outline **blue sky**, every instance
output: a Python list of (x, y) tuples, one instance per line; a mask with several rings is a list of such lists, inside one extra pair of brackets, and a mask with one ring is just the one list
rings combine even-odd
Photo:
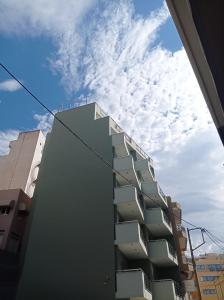
[[(185, 218), (201, 226), (206, 226), (218, 235), (222, 235), (221, 229), (224, 225), (223, 180), (224, 175), (223, 164), (224, 160), (223, 149), (206, 106), (202, 95), (172, 20), (163, 1), (129, 0), (120, 1), (90, 0), (69, 0), (64, 4), (58, 0), (49, 0), (43, 5), (42, 0), (38, 0), (32, 3), (27, 0), (21, 2), (14, 0), (0, 1), (1, 6), (0, 17), (0, 60), (52, 110), (68, 108), (84, 101), (97, 101), (154, 159), (158, 179), (164, 191), (182, 204)], [(10, 78), (0, 69), (0, 153), (4, 153), (8, 142), (18, 131), (39, 128), (44, 130), (49, 127), (49, 119), (47, 113), (23, 90), (4, 82)], [(215, 250), (211, 244), (209, 250)]]
[[(17, 35), (5, 34), (0, 35), (0, 52), (1, 62), (5, 64), (20, 79), (52, 109), (58, 109), (64, 106), (67, 107), (70, 101), (75, 100), (77, 95), (85, 94), (85, 88), (71, 94), (67, 94), (60, 82), (60, 75), (53, 73), (49, 66), (49, 59), (54, 56), (55, 50), (55, 46), (52, 39), (44, 35), (32, 37), (29, 35)], [(35, 113), (40, 114), (44, 112), (40, 105), (35, 105), (33, 101), (27, 93), (23, 90), (18, 90), (17, 92), (11, 93), (0, 91), (0, 98), (1, 104), (0, 117), (1, 121), (0, 126), (0, 130), (5, 130), (11, 128), (16, 128), (22, 130), (26, 130), (36, 126), (36, 121), (32, 118)], [(175, 51), (181, 49), (182, 45), (171, 18), (169, 18), (166, 23), (159, 31), (159, 42), (165, 47), (171, 51)], [(141, 0), (139, 1), (134, 1), (135, 15), (147, 18), (151, 12), (161, 7), (164, 1), (147, 1)], [(0, 82), (9, 79), (9, 76), (2, 70), (0, 70)]]

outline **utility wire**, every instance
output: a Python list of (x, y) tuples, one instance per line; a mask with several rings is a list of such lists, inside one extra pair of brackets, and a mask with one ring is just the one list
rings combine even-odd
[(210, 232), (206, 230), (205, 232), (206, 234), (210, 239), (211, 240), (221, 249), (224, 250), (224, 246), (222, 244), (221, 246), (219, 242), (217, 242), (217, 240), (213, 238), (213, 236), (209, 233)]
[[(113, 172), (122, 177), (128, 184), (132, 185), (132, 183), (124, 176), (121, 173), (114, 169), (112, 165), (106, 160), (104, 158), (100, 153), (93, 148), (74, 131), (53, 112), (36, 96), (29, 89), (11, 72), (9, 70), (6, 66), (1, 63), (0, 64), (3, 70), (4, 70), (21, 86), (25, 89), (28, 94), (33, 98), (51, 115), (66, 129), (76, 138), (90, 151), (94, 153), (104, 164), (111, 168)], [(150, 199), (156, 206), (160, 208), (160, 207), (156, 201), (148, 195), (142, 191), (141, 191), (143, 195), (144, 195)], [(199, 227), (190, 222), (185, 220), (186, 219), (181, 218), (182, 221), (187, 224), (195, 228)], [(180, 217), (178, 216), (173, 213), (178, 219)]]
[(223, 244), (224, 244), (224, 241), (220, 239), (211, 232), (208, 230), (206, 231), (212, 236), (213, 236), (214, 239)]
[(211, 236), (207, 230), (205, 230), (205, 232), (209, 239), (217, 246), (222, 250), (224, 251), (224, 247), (217, 243), (217, 241)]

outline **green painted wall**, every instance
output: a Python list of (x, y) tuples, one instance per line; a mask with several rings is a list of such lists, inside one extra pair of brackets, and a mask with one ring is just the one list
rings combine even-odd
[[(53, 300), (61, 299), (68, 300), (72, 299), (83, 300), (106, 300), (115, 299), (114, 240), (113, 189), (113, 175), (110, 169), (55, 120), (52, 132), (49, 136), (45, 149), (35, 192), (30, 230), (25, 259), (22, 275), (17, 295), (17, 300)], [(112, 163), (112, 146), (109, 134), (109, 118), (105, 117), (94, 121), (94, 104), (89, 105), (57, 114), (68, 126), (81, 135), (83, 139)]]

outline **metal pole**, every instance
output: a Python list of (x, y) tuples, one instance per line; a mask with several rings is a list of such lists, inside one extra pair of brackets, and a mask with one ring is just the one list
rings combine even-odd
[(187, 228), (188, 237), (190, 249), (192, 261), (193, 269), (195, 274), (196, 280), (196, 284), (198, 291), (199, 296), (199, 300), (202, 300), (200, 289), (198, 277), (196, 270), (196, 262), (195, 262), (193, 250), (191, 240), (190, 234), (190, 230)]

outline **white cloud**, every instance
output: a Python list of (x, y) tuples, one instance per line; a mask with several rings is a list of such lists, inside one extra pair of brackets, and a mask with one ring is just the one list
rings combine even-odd
[(0, 91), (10, 92), (14, 92), (22, 88), (20, 84), (16, 81), (13, 79), (9, 79), (11, 80), (6, 80), (2, 82), (0, 82)]
[[(223, 233), (224, 219), (224, 203), (223, 199), (224, 181), (223, 182), (224, 174), (224, 154), (223, 147), (214, 126), (210, 126), (209, 128), (198, 131), (188, 139), (186, 143), (180, 147), (178, 153), (175, 151), (158, 151), (155, 156), (157, 162), (156, 171), (157, 177), (163, 188), (165, 193), (172, 195), (173, 199), (180, 202), (182, 206), (184, 214), (183, 218), (198, 226), (203, 226), (213, 232), (218, 236), (222, 237)], [(207, 244), (202, 248), (202, 253), (210, 243), (207, 237)], [(195, 245), (198, 241), (198, 240), (195, 241)], [(186, 224), (184, 226), (190, 226)]]
[(36, 114), (33, 116), (34, 120), (38, 122), (38, 123), (35, 129), (38, 129), (44, 132), (45, 134), (51, 130), (52, 125), (54, 118), (53, 116), (48, 113), (44, 114)]
[(0, 131), (0, 155), (5, 155), (9, 153), (9, 142), (17, 139), (18, 135), (19, 135), (19, 131), (17, 130), (7, 130), (5, 131)]
[[(68, 89), (75, 91), (81, 82), (81, 87), (89, 91), (88, 97), (90, 101), (96, 101), (117, 120), (126, 131), (131, 135), (145, 148), (150, 152), (162, 149), (178, 148), (182, 144), (199, 129), (209, 127), (211, 119), (194, 75), (186, 55), (183, 49), (173, 53), (163, 48), (158, 44), (157, 39), (160, 27), (165, 23), (168, 17), (166, 5), (145, 19), (134, 16), (134, 9), (130, 1), (117, 2), (111, 1), (105, 9), (88, 27), (85, 37), (87, 41), (86, 49), (82, 54), (82, 59), (76, 55), (76, 36), (70, 36), (69, 40), (61, 40), (54, 67), (61, 73), (63, 82)], [(78, 68), (82, 68), (82, 73), (77, 73)]]
[(0, 0), (0, 4), (1, 8), (0, 13), (0, 32), (5, 34), (30, 35), (34, 36), (42, 34), (58, 37), (67, 31), (73, 29), (83, 16), (91, 7), (95, 0), (66, 0), (66, 2), (58, 0), (39, 0), (33, 1), (25, 0), (21, 1), (13, 0)]
[[(60, 70), (68, 74), (72, 74), (75, 80), (76, 78), (76, 87), (80, 86), (78, 75), (75, 77), (78, 71), (78, 64), (84, 45), (84, 33), (80, 25), (86, 15), (97, 1), (98, 0), (66, 0), (66, 2), (59, 0), (37, 0), (33, 1), (27, 0), (20, 1), (14, 0), (7, 0), (9, 1), (0, 0), (0, 4), (1, 8), (0, 13), (0, 33), (8, 35), (14, 34), (20, 36), (34, 36), (45, 35), (51, 38), (58, 50), (57, 55), (65, 58), (62, 66), (60, 61), (55, 59), (52, 63), (52, 70), (55, 69)], [(65, 61), (68, 56), (70, 61)]]

